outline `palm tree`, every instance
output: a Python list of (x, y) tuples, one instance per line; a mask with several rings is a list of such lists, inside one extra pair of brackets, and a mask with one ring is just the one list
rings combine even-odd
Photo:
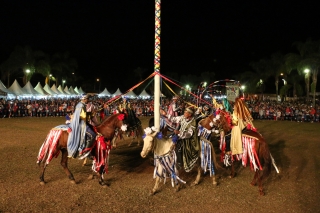
[(65, 52), (63, 53), (57, 53), (52, 56), (50, 61), (50, 65), (52, 74), (55, 78), (56, 83), (57, 87), (59, 85), (59, 81), (63, 79), (65, 80), (72, 81), (72, 80), (74, 77), (74, 75), (73, 75), (78, 67), (78, 63), (77, 63), (76, 59), (70, 57), (70, 56), (69, 52)]
[[(317, 81), (317, 77), (320, 66), (320, 40), (316, 41), (310, 40), (312, 39), (307, 39), (306, 42), (295, 42), (293, 45), (298, 49), (299, 53), (300, 54), (290, 53), (286, 56), (287, 60), (286, 65), (287, 63), (288, 70), (289, 72), (294, 69), (297, 69), (300, 74), (303, 74), (306, 69), (308, 69), (309, 70), (312, 77), (312, 81), (313, 105), (315, 105), (315, 98)], [(307, 85), (307, 100), (309, 97), (309, 82), (308, 84), (309, 77), (309, 73), (305, 73), (305, 78)]]
[(275, 79), (276, 93), (278, 96), (279, 87), (278, 89), (279, 83), (279, 76), (283, 76), (286, 71), (285, 60), (285, 56), (282, 54), (278, 52), (271, 55), (270, 65), (270, 69), (268, 71), (267, 69), (267, 74), (271, 76)]
[[(256, 85), (254, 86), (257, 88), (258, 88), (261, 94), (261, 96), (263, 96), (263, 92), (265, 89), (265, 84), (266, 78), (267, 80), (270, 75), (271, 74), (267, 72), (272, 69), (272, 63), (267, 59), (262, 59), (257, 62), (252, 62), (249, 64), (255, 71), (255, 73), (253, 73), (257, 76), (251, 78), (254, 78), (254, 81), (251, 82)], [(278, 90), (278, 86), (277, 88), (278, 82), (276, 78), (276, 90)]]
[(260, 81), (261, 79), (263, 83), (263, 81), (264, 77), (259, 73), (256, 71), (247, 71), (240, 74), (233, 76), (234, 79), (236, 79), (241, 82), (242, 85), (246, 85), (245, 86), (246, 93), (256, 93), (257, 91), (257, 89), (261, 89), (260, 86)]
[(41, 51), (37, 50), (38, 51), (33, 51), (31, 47), (27, 45), (28, 46), (21, 47), (23, 46), (16, 46), (14, 50), (10, 55), (8, 59), (2, 64), (1, 65), (2, 75), (2, 79), (7, 79), (7, 83), (9, 88), (10, 80), (10, 76), (15, 76), (20, 74), (18, 73), (23, 73), (23, 82), (24, 84), (31, 79), (33, 74), (39, 70), (40, 73), (45, 71), (41, 71), (45, 69), (45, 68), (42, 62), (41, 63), (41, 58), (43, 58), (45, 54)]
[(292, 89), (293, 91), (292, 90), (293, 97), (297, 97), (302, 95), (303, 91), (302, 93), (302, 88), (300, 84), (300, 83), (302, 79), (302, 75), (299, 74), (297, 70), (293, 70), (295, 71), (291, 71), (289, 74), (288, 73), (286, 78), (288, 82), (288, 84), (292, 85)]
[(20, 46), (16, 46), (12, 53), (11, 53), (9, 57), (5, 62), (1, 64), (2, 78), (3, 79), (7, 79), (7, 84), (9, 88), (10, 82), (10, 77), (19, 73), (22, 72), (24, 73), (24, 81), (26, 81), (26, 77), (27, 73), (24, 72), (27, 70), (31, 71), (28, 74), (32, 75), (33, 69), (33, 64), (32, 51), (30, 47), (26, 46), (24, 47)]
[(284, 73), (285, 73), (286, 69), (285, 64), (285, 59), (284, 55), (278, 52), (279, 53), (276, 53), (272, 54), (270, 59), (262, 59), (257, 62), (250, 63), (252, 64), (250, 65), (254, 68), (253, 69), (257, 70), (264, 75), (266, 79), (269, 77), (273, 77), (274, 79), (275, 86), (276, 90), (276, 94), (278, 97), (279, 93), (279, 76)]

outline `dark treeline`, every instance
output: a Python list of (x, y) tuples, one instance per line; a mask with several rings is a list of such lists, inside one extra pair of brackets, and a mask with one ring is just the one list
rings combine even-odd
[[(247, 71), (230, 76), (230, 78), (241, 82), (245, 87), (245, 92), (253, 94), (262, 93), (271, 93), (282, 96), (300, 97), (305, 96), (307, 97), (312, 96), (314, 102), (316, 97), (318, 74), (320, 63), (320, 40), (307, 39), (305, 42), (294, 42), (293, 45), (297, 51), (294, 53), (284, 53), (277, 52), (266, 58), (251, 62)], [(60, 85), (76, 86), (84, 88), (85, 91), (100, 92), (106, 87), (112, 94), (118, 88), (109, 88), (108, 85), (112, 79), (108, 78), (108, 74), (103, 75), (93, 71), (85, 74), (79, 72), (78, 62), (68, 51), (56, 53), (51, 55), (39, 50), (34, 50), (29, 46), (16, 46), (12, 52), (5, 61), (1, 62), (0, 68), (1, 80), (8, 88), (16, 78), (23, 86), (29, 80), (34, 86), (39, 82), (43, 85), (46, 83)], [(216, 81), (218, 74), (222, 71), (214, 69), (214, 59), (212, 59), (213, 63), (212, 69), (203, 71), (199, 70), (191, 74), (179, 70), (161, 73), (184, 88), (196, 89), (200, 82), (205, 82), (210, 83)], [(128, 89), (143, 80), (154, 71), (144, 68), (138, 67), (128, 73), (119, 74), (119, 78), (123, 78), (124, 85), (118, 85), (122, 88)], [(153, 93), (153, 83), (151, 78), (133, 91), (138, 94), (144, 89), (151, 94)], [(172, 93), (162, 83), (164, 95)], [(180, 92), (180, 88), (171, 85), (176, 92)]]

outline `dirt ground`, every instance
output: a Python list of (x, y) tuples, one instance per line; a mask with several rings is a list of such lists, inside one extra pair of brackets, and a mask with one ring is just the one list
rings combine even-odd
[[(154, 184), (151, 156), (145, 159), (140, 157), (142, 146), (137, 146), (136, 141), (132, 146), (128, 147), (129, 140), (118, 141), (118, 148), (111, 151), (110, 157), (109, 172), (106, 176), (109, 187), (103, 188), (99, 185), (97, 180), (88, 180), (91, 170), (90, 166), (81, 167), (82, 161), (73, 159), (69, 161), (69, 167), (75, 177), (77, 184), (71, 184), (60, 166), (60, 156), (52, 161), (47, 168), (45, 178), (47, 184), (42, 187), (39, 183), (39, 170), (36, 164), (37, 156), (40, 147), (47, 134), (52, 127), (64, 123), (64, 118), (11, 118), (9, 119), (0, 119), (0, 212), (319, 212), (320, 182), (320, 154), (320, 124), (288, 122), (284, 121), (254, 121), (255, 125), (265, 138), (280, 170), (278, 175), (273, 167), (271, 174), (265, 183), (266, 196), (259, 196), (257, 187), (249, 185), (253, 177), (253, 172), (248, 168), (239, 167), (237, 175), (234, 179), (229, 179), (225, 170), (219, 170), (219, 186), (213, 186), (209, 175), (203, 176), (199, 185), (192, 187), (189, 185), (194, 179), (197, 172), (183, 173), (179, 176), (188, 183), (179, 192), (175, 192), (168, 180), (166, 184), (161, 184), (160, 192), (153, 196), (148, 195)], [(148, 119), (141, 119), (145, 128)]]

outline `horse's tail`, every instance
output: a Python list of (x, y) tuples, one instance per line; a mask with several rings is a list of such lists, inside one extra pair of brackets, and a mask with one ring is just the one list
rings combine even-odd
[(271, 173), (272, 161), (268, 145), (263, 138), (261, 141), (260, 139), (260, 152), (262, 157), (264, 161), (263, 170), (262, 179), (263, 179), (267, 178), (270, 174)]

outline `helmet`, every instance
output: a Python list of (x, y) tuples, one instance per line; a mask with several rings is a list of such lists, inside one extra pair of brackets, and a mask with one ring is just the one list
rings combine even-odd
[(81, 94), (80, 98), (81, 100), (88, 99), (88, 95), (86, 94)]

